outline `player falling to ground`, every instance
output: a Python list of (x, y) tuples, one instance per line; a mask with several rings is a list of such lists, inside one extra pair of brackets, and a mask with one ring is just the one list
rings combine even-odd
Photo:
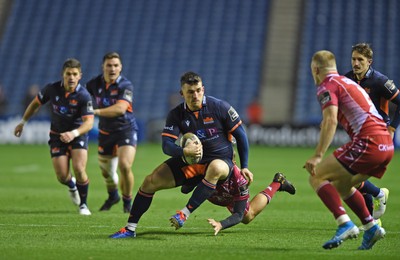
[[(355, 82), (338, 74), (334, 54), (329, 51), (323, 50), (315, 53), (312, 58), (311, 65), (312, 76), (317, 87), (317, 96), (322, 109), (322, 121), (319, 141), (316, 147), (314, 155), (307, 160), (304, 166), (310, 174), (309, 180), (310, 184), (325, 205), (333, 214), (338, 226), (336, 234), (324, 244), (322, 248), (329, 249), (338, 247), (344, 240), (358, 236), (359, 230), (350, 219), (342, 205), (341, 198), (357, 216), (364, 226), (365, 231), (360, 249), (371, 249), (375, 243), (385, 235), (385, 230), (376, 223), (367, 208), (362, 194), (353, 187), (373, 176), (379, 178), (384, 175), (387, 166), (393, 157), (394, 151), (393, 141), (385, 123), (365, 91)], [(339, 122), (352, 140), (336, 150), (331, 155), (324, 156), (333, 139)]]
[[(136, 152), (138, 126), (133, 111), (133, 86), (131, 82), (121, 74), (122, 70), (122, 63), (120, 55), (115, 52), (111, 52), (104, 55), (102, 65), (103, 73), (92, 79), (86, 85), (87, 89), (94, 98), (96, 107), (93, 113), (99, 117), (98, 156), (99, 165), (107, 187), (108, 197), (100, 209), (100, 211), (108, 211), (112, 206), (120, 201), (120, 196), (118, 192), (118, 184), (120, 184), (122, 194), (123, 206), (123, 212), (129, 213), (131, 206), (134, 177), (132, 170), (132, 165), (134, 161)], [(120, 181), (117, 172), (117, 168), (119, 168), (120, 174)]]
[[(399, 91), (392, 80), (390, 80), (387, 76), (372, 68), (373, 56), (373, 51), (371, 47), (368, 43), (358, 43), (352, 47), (352, 56), (351, 60), (352, 70), (344, 75), (356, 82), (367, 92), (380, 115), (382, 116), (388, 127), (388, 129), (393, 139), (394, 133), (400, 122), (400, 98)], [(363, 182), (358, 189), (362, 192), (369, 210), (375, 219), (379, 220), (380, 224), (380, 218), (384, 213), (386, 209), (386, 204), (389, 194), (389, 190), (385, 188), (380, 189), (367, 180), (364, 184)], [(396, 107), (392, 121), (389, 115), (389, 102), (392, 102)]]
[[(63, 184), (69, 187), (69, 193), (74, 204), (79, 205), (79, 213), (82, 215), (92, 215), (87, 206), (87, 200), (89, 180), (86, 171), (88, 140), (87, 132), (93, 127), (94, 118), (91, 97), (85, 88), (79, 83), (82, 76), (80, 62), (73, 58), (65, 61), (62, 70), (62, 80), (54, 83), (47, 84), (32, 101), (26, 109), (21, 121), (16, 127), (14, 131), (15, 136), (20, 137), (22, 133), (25, 123), (38, 111), (41, 105), (50, 102), (51, 112), (51, 124), (49, 145), (53, 165), (58, 181)], [(72, 167), (75, 177), (70, 174), (70, 160), (72, 160)]]
[(218, 182), (215, 192), (207, 199), (213, 204), (226, 207), (231, 213), (231, 215), (222, 221), (217, 221), (213, 219), (208, 219), (209, 224), (214, 228), (214, 235), (216, 235), (222, 230), (236, 225), (241, 222), (247, 224), (251, 222), (271, 201), (277, 191), (284, 191), (293, 195), (296, 191), (295, 187), (290, 183), (282, 173), (275, 173), (273, 180), (264, 190), (260, 192), (249, 201), (249, 192), (248, 181), (241, 173), (239, 168), (235, 165), (231, 174), (227, 180)]
[[(236, 140), (238, 153), (240, 158), (241, 171), (251, 183), (253, 176), (248, 167), (248, 155), (249, 147), (246, 133), (242, 125), (241, 118), (232, 106), (225, 101), (209, 96), (204, 95), (205, 88), (201, 78), (197, 73), (188, 72), (181, 76), (181, 84), (180, 93), (185, 100), (169, 112), (162, 134), (162, 146), (164, 153), (172, 157), (160, 165), (149, 175), (145, 178), (134, 200), (127, 225), (119, 231), (109, 237), (114, 238), (120, 238), (135, 237), (137, 225), (142, 215), (149, 209), (155, 192), (164, 189), (168, 189), (187, 184), (189, 180), (200, 175), (202, 179), (193, 192), (185, 208), (171, 218), (180, 221), (181, 227), (189, 215), (214, 193), (218, 180), (226, 179), (234, 166), (233, 158), (232, 135)], [(183, 148), (175, 143), (179, 136), (189, 132), (194, 133), (200, 139), (201, 144), (193, 142)], [(200, 156), (203, 150), (202, 160), (197, 164), (189, 165), (182, 160), (181, 156)]]

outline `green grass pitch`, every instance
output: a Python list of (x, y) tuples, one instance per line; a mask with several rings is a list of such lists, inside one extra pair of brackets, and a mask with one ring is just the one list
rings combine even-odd
[[(107, 237), (126, 224), (129, 215), (122, 213), (122, 203), (117, 204), (108, 212), (98, 212), (107, 195), (97, 163), (96, 145), (90, 145), (87, 171), (90, 179), (88, 205), (92, 212), (92, 216), (80, 216), (68, 196), (67, 188), (58, 183), (53, 171), (47, 145), (1, 145), (0, 150), (0, 259), (339, 259), (398, 259), (400, 252), (400, 154), (398, 151), (382, 180), (372, 178), (372, 182), (381, 187), (387, 187), (390, 191), (387, 211), (382, 218), (383, 225), (387, 232), (386, 238), (377, 243), (371, 251), (360, 251), (356, 249), (361, 243), (361, 238), (346, 241), (342, 246), (333, 250), (324, 250), (321, 245), (333, 236), (336, 226), (332, 216), (312, 190), (308, 183), (308, 174), (302, 167), (306, 159), (313, 153), (313, 149), (301, 148), (279, 148), (252, 146), (250, 153), (250, 168), (256, 177), (251, 187), (251, 197), (266, 187), (271, 181), (275, 172), (282, 171), (296, 187), (298, 192), (294, 196), (284, 193), (277, 193), (265, 210), (251, 223), (247, 225), (241, 224), (220, 232), (217, 237), (205, 219), (212, 217), (220, 221), (230, 213), (224, 208), (215, 206), (207, 202), (191, 215), (182, 229), (175, 231), (169, 224), (168, 218), (187, 203), (189, 195), (181, 194), (179, 189), (160, 191), (155, 195), (151, 208), (142, 218), (137, 231), (137, 238), (125, 240), (114, 240)], [(135, 176), (134, 195), (144, 177), (155, 167), (167, 157), (163, 155), (159, 144), (140, 144), (133, 169)], [(361, 222), (348, 209), (350, 216), (356, 224)]]

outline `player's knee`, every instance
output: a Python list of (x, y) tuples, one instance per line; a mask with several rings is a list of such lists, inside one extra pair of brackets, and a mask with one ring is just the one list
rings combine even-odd
[(212, 161), (208, 167), (206, 174), (206, 179), (222, 179), (228, 176), (229, 172), (229, 168), (227, 164), (224, 161), (220, 160), (217, 159), (217, 160)]
[(119, 182), (119, 177), (117, 173), (115, 172), (111, 174), (107, 174), (107, 177), (104, 178), (106, 185), (111, 187), (113, 186), (117, 186)]

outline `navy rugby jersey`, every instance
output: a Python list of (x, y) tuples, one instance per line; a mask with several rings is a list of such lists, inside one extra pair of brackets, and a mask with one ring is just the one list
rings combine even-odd
[(238, 114), (232, 106), (226, 102), (210, 96), (204, 96), (203, 99), (202, 108), (198, 111), (193, 112), (188, 109), (186, 103), (182, 103), (169, 112), (162, 134), (164, 136), (168, 136), (178, 140), (179, 134), (190, 132), (195, 133), (201, 141), (203, 146), (203, 160), (214, 158), (233, 158), (233, 149), (231, 141), (232, 138), (230, 133), (236, 129), (242, 122)]
[(62, 81), (48, 84), (38, 93), (37, 98), (42, 105), (50, 101), (51, 111), (51, 131), (54, 133), (61, 133), (73, 130), (79, 127), (82, 123), (82, 117), (90, 115), (93, 115), (93, 110), (92, 101), (90, 95), (84, 87), (78, 84), (74, 92), (70, 93), (65, 91)]
[(396, 97), (398, 95), (399, 91), (392, 80), (389, 80), (388, 77), (379, 72), (371, 67), (370, 67), (362, 80), (358, 81), (352, 70), (344, 75), (351, 79), (359, 84), (369, 95), (373, 103), (377, 109), (379, 113), (387, 124), (391, 123), (390, 122), (389, 111), (389, 101)]
[(138, 130), (136, 120), (133, 113), (133, 86), (131, 82), (126, 78), (120, 75), (114, 84), (107, 85), (102, 74), (87, 82), (86, 87), (89, 92), (93, 97), (97, 108), (106, 108), (113, 105), (119, 101), (124, 101), (129, 103), (129, 106), (125, 114), (117, 117), (111, 118), (99, 116), (99, 130), (107, 133), (129, 129)]

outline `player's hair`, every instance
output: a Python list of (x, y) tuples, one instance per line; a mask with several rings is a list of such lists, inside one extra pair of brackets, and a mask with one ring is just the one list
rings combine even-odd
[(80, 72), (81, 70), (81, 65), (80, 61), (74, 58), (71, 58), (67, 59), (64, 63), (62, 68), (62, 72), (63, 72), (68, 68), (77, 68)]
[(103, 58), (103, 64), (106, 60), (116, 58), (120, 60), (120, 61), (122, 65), (122, 60), (120, 55), (118, 54), (120, 53), (114, 52), (109, 52), (105, 54)]
[(359, 43), (353, 46), (352, 47), (352, 54), (355, 50), (356, 51), (365, 57), (369, 59), (372, 59), (373, 57), (373, 51), (369, 43)]
[(322, 50), (317, 52), (313, 55), (312, 60), (318, 68), (328, 70), (336, 69), (336, 62), (335, 55), (331, 52), (326, 50)]
[(182, 75), (180, 81), (182, 87), (185, 84), (187, 84), (191, 86), (196, 85), (203, 80), (201, 78), (197, 73), (193, 72), (189, 71), (191, 72), (187, 72)]

